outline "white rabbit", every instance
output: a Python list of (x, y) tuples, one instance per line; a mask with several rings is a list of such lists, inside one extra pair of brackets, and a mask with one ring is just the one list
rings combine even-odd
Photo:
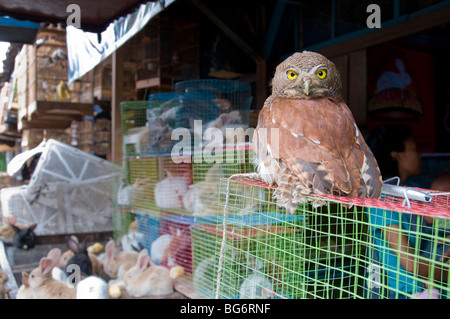
[(164, 234), (160, 236), (152, 243), (150, 253), (153, 262), (157, 265), (162, 265), (172, 267), (176, 265), (177, 261), (181, 263), (185, 260), (184, 256), (186, 249), (190, 244), (190, 233), (189, 228), (184, 227), (180, 228), (172, 226), (168, 226), (169, 234)]
[(139, 248), (142, 244), (141, 244), (144, 240), (144, 236), (142, 233), (136, 232), (130, 232), (127, 234), (122, 236), (120, 240), (121, 246), (123, 251), (134, 251)]
[(194, 190), (193, 185), (190, 185), (188, 191), (184, 194), (182, 199), (183, 201), (183, 206), (185, 210), (192, 212), (194, 211), (194, 201), (195, 199), (194, 194)]
[(152, 242), (151, 247), (150, 255), (152, 259), (152, 260), (156, 265), (160, 265), (163, 260), (165, 257), (166, 252), (173, 238), (173, 234), (164, 234), (160, 236), (156, 239), (156, 240)]
[(124, 279), (126, 290), (132, 297), (155, 296), (161, 296), (173, 293), (174, 285), (173, 280), (170, 276), (170, 270), (162, 266), (152, 265), (151, 259), (148, 255), (147, 250), (143, 249), (139, 254), (137, 263), (124, 274)]
[(400, 73), (390, 72), (392, 71), (387, 71), (381, 74), (377, 82), (377, 86), (376, 93), (380, 92), (387, 89), (400, 89), (402, 90), (412, 82), (410, 75), (407, 73), (403, 63), (401, 59), (396, 59), (395, 62), (398, 69)]
[(162, 208), (184, 209), (183, 201), (183, 197), (189, 189), (190, 179), (190, 171), (182, 175), (175, 175), (170, 172), (166, 170), (167, 177), (157, 183), (156, 183), (154, 191), (156, 205)]
[(240, 290), (239, 299), (271, 299), (271, 294), (274, 290), (272, 281), (265, 275), (256, 273), (252, 273), (252, 274), (245, 278), (241, 285)]
[(79, 282), (76, 288), (76, 299), (109, 299), (109, 293), (108, 289), (109, 289), (107, 282), (100, 278), (96, 276), (89, 276)]
[(127, 185), (123, 183), (122, 183), (119, 188), (119, 190), (117, 196), (117, 203), (120, 205), (131, 205), (132, 203), (132, 198), (133, 186), (131, 185)]

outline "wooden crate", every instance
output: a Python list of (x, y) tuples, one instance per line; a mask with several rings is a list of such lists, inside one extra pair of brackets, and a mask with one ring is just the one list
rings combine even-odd
[(188, 22), (170, 17), (160, 14), (151, 20), (145, 29), (138, 34), (138, 39), (136, 42), (136, 50), (139, 55), (139, 62), (136, 72), (136, 89), (149, 88), (158, 88), (162, 91), (168, 91), (172, 89), (172, 83), (174, 79), (195, 79), (199, 77), (199, 37), (198, 24), (193, 22)]
[(18, 129), (33, 128), (68, 128), (72, 120), (81, 120), (84, 116), (93, 114), (92, 77), (87, 76), (75, 82), (69, 86), (70, 96), (66, 96), (57, 88), (65, 83), (67, 86), (68, 70), (66, 40), (65, 30), (54, 27), (47, 27), (39, 30), (36, 36), (37, 40), (43, 40), (42, 44), (24, 45), (16, 60), (17, 72), (19, 114)]

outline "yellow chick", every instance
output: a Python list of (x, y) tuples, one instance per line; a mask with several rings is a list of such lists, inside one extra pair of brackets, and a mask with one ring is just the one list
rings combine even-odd
[(176, 279), (180, 277), (184, 274), (184, 268), (181, 266), (177, 265), (177, 266), (172, 267), (169, 272), (169, 276), (173, 279)]
[(97, 254), (102, 251), (103, 247), (103, 245), (101, 243), (97, 242), (87, 248), (88, 252), (92, 254)]
[(109, 296), (114, 299), (116, 299), (120, 298), (121, 294), (121, 290), (119, 286), (110, 286), (109, 289)]

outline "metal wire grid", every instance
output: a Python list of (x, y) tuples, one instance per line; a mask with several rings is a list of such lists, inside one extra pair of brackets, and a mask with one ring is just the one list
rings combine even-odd
[[(225, 209), (225, 233), (220, 223), (217, 227), (210, 226), (209, 232), (203, 227), (196, 227), (194, 231), (201, 234), (193, 239), (194, 274), (202, 265), (197, 256), (202, 242), (195, 239), (204, 238), (207, 232), (217, 244), (208, 246), (213, 251), (203, 251), (202, 258), (215, 264), (209, 279), (202, 281), (209, 284), (197, 287), (197, 291), (207, 291), (206, 297), (211, 297), (214, 291), (219, 298), (236, 298), (240, 297), (269, 298), (419, 298), (431, 291), (440, 298), (446, 298), (447, 294), (448, 278), (435, 282), (432, 275), (421, 276), (413, 275), (418, 269), (419, 261), (429, 263), (434, 273), (440, 267), (449, 267), (439, 259), (450, 243), (442, 233), (442, 226), (436, 219), (428, 234), (423, 234), (418, 230), (422, 220), (410, 221), (408, 228), (400, 231), (409, 236), (413, 235), (417, 237), (414, 246), (414, 252), (407, 253), (407, 258), (414, 262), (414, 270), (410, 273), (405, 272), (399, 263), (392, 265), (381, 259), (377, 262), (374, 261), (374, 252), (389, 249), (375, 240), (376, 236), (372, 210), (361, 206), (354, 205), (349, 210), (347, 201), (340, 201), (335, 198), (329, 198), (325, 206), (317, 208), (307, 205), (300, 205), (295, 214), (290, 216), (291, 220), (283, 220), (280, 216), (287, 218), (284, 211), (277, 208), (271, 197), (272, 189), (259, 181), (225, 181), (221, 186), (219, 197), (228, 196), (228, 202), (219, 200), (219, 205)], [(381, 215), (377, 216), (383, 219), (386, 227), (391, 210), (383, 208), (387, 201), (398, 202), (398, 198), (385, 198), (379, 202)], [(253, 214), (239, 214), (242, 202), (255, 200), (259, 203)], [(252, 191), (246, 194), (235, 190), (234, 184), (243, 184), (251, 187)], [(397, 211), (401, 219), (405, 216), (422, 216), (403, 212)], [(260, 191), (261, 187), (268, 194), (265, 200), (261, 200)], [(242, 196), (247, 200), (236, 200)], [(359, 203), (363, 204), (364, 200), (359, 198)], [(449, 199), (444, 197), (439, 202)], [(368, 200), (373, 206), (375, 202)]]
[(249, 119), (249, 114), (252, 98), (250, 85), (244, 82), (233, 80), (203, 79), (201, 80), (194, 80), (182, 81), (175, 84), (175, 92), (183, 93), (187, 103), (183, 109), (183, 116), (179, 118), (180, 121), (177, 127), (188, 127), (190, 121), (184, 121), (189, 118), (196, 119), (207, 121), (213, 120), (221, 114), (228, 113), (238, 110), (241, 114), (240, 120), (236, 122), (241, 124), (248, 125)]

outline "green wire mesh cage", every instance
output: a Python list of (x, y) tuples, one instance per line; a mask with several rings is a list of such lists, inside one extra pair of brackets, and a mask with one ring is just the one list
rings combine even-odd
[(130, 225), (133, 221), (135, 218), (133, 212), (123, 207), (116, 206), (113, 210), (112, 216), (113, 230), (113, 236), (114, 240), (118, 240), (119, 239), (123, 236), (128, 234), (129, 232)]
[[(448, 284), (448, 261), (444, 254), (450, 242), (445, 231), (446, 219), (450, 214), (448, 195), (433, 196), (433, 203), (423, 203), (412, 200), (406, 205), (396, 197), (384, 195), (381, 199), (369, 199), (330, 197), (314, 197), (325, 201), (326, 205), (316, 208), (311, 204), (300, 205), (294, 215), (286, 215), (285, 211), (277, 208), (271, 196), (273, 188), (257, 180), (242, 179), (224, 179), (221, 185), (219, 196), (226, 198), (219, 202), (223, 212), (221, 222), (214, 228), (209, 229), (209, 235), (216, 244), (207, 246), (213, 250), (200, 249), (202, 244), (193, 239), (194, 275), (198, 269), (202, 273), (203, 264), (197, 260), (208, 258), (215, 268), (209, 270), (209, 280), (203, 280), (204, 285), (196, 290), (208, 292), (207, 297), (230, 298), (447, 298)], [(254, 212), (243, 214), (241, 207), (248, 200), (257, 201)], [(235, 190), (239, 184), (248, 185), (252, 190), (246, 194)], [(195, 231), (207, 233), (207, 229), (197, 227)], [(260, 195), (262, 189), (266, 195), (263, 200)], [(388, 239), (386, 230), (392, 230)], [(200, 234), (198, 238), (204, 238), (205, 234)], [(242, 197), (247, 200), (235, 200)]]
[(148, 209), (153, 210), (155, 203), (154, 192), (155, 186), (158, 181), (159, 168), (158, 163), (158, 159), (154, 157), (139, 157), (132, 160), (127, 159), (122, 163), (125, 169), (126, 175), (120, 186), (118, 194), (118, 204), (121, 206), (125, 206), (143, 209)]
[(253, 153), (247, 144), (234, 147), (217, 149), (213, 152), (208, 152), (194, 153), (192, 165), (192, 172), (193, 184), (190, 188), (191, 204), (190, 208), (194, 216), (202, 216), (217, 215), (218, 211), (219, 191), (220, 182), (221, 178), (226, 178), (232, 175), (237, 174), (249, 173), (254, 171), (253, 158)]
[(148, 101), (128, 101), (120, 103), (122, 124), (123, 144), (123, 153), (125, 157), (144, 155), (147, 150), (148, 152), (148, 126), (146, 125), (147, 121), (147, 109), (149, 105)]
[(202, 80), (196, 80), (182, 81), (175, 84), (175, 92), (179, 93), (182, 98), (183, 103), (179, 110), (175, 125), (178, 128), (184, 128), (189, 129), (193, 136), (191, 145), (195, 148), (202, 148), (213, 140), (211, 134), (215, 134), (214, 141), (221, 144), (232, 143), (231, 138), (227, 140), (227, 129), (233, 130), (239, 128), (246, 130), (249, 126), (249, 115), (252, 98), (250, 85), (244, 82), (233, 80), (204, 79)]
[(124, 154), (126, 157), (141, 156), (156, 156), (160, 154), (169, 154), (175, 142), (172, 138), (172, 132), (175, 127), (175, 120), (178, 115), (177, 111), (181, 102), (180, 95), (174, 92), (165, 92), (161, 93), (150, 94), (147, 101), (143, 100), (139, 101), (127, 101), (120, 104), (121, 110)]

